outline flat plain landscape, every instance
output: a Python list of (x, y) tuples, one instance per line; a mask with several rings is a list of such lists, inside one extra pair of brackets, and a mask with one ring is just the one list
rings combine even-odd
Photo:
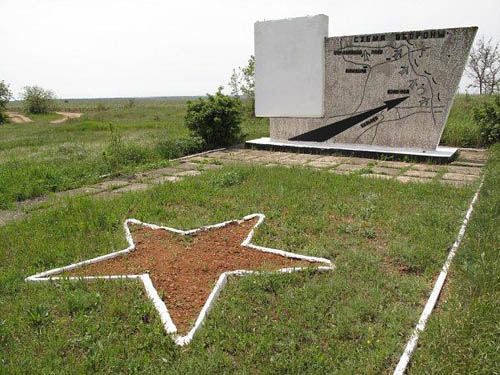
[[(457, 186), (432, 182), (404, 184), (395, 180), (367, 178), (357, 173), (342, 175), (305, 167), (267, 166), (232, 162), (179, 182), (159, 184), (145, 191), (124, 193), (111, 199), (95, 199), (89, 196), (66, 197), (45, 210), (34, 210), (29, 218), (0, 227), (0, 374), (47, 373), (163, 373), (167, 374), (190, 373), (276, 373), (391, 374), (415, 325), (480, 181)], [(268, 218), (256, 232), (254, 244), (330, 259), (337, 267), (329, 274), (254, 275), (230, 281), (198, 335), (187, 347), (179, 347), (166, 335), (156, 312), (140, 284), (132, 281), (29, 284), (23, 278), (38, 272), (126, 248), (122, 225), (128, 217), (175, 228), (190, 229), (261, 212)], [(58, 115), (33, 116), (34, 123), (0, 125), (0, 209), (12, 208), (22, 200), (101, 181), (102, 175), (125, 176), (172, 164), (162, 151), (162, 141), (180, 139), (189, 133), (183, 123), (185, 100), (93, 101), (60, 102), (60, 110), (85, 113), (83, 117), (58, 124), (50, 124)], [(442, 298), (417, 351), (409, 374), (440, 373), (495, 374), (499, 367), (500, 271), (498, 218), (500, 210), (500, 147), (490, 147), (485, 181), (477, 207)], [(478, 134), (471, 119), (471, 107), (483, 98), (458, 96), (443, 137), (443, 144), (478, 146)], [(268, 135), (268, 120), (246, 117), (242, 127), (248, 140)]]

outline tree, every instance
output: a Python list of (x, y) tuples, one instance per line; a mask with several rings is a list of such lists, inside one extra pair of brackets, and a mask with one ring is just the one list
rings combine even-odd
[(490, 95), (500, 91), (500, 53), (498, 43), (494, 44), (493, 45), (491, 37), (487, 42), (483, 37), (477, 41), (476, 46), (472, 48), (469, 58), (467, 69), (468, 76), (474, 81), (468, 86), (470, 87), (478, 89), (480, 94), (486, 94)]
[(45, 113), (49, 112), (54, 109), (56, 96), (54, 92), (50, 90), (47, 90), (37, 86), (27, 86), (23, 88), (21, 95), (24, 101), (25, 110), (30, 113)]
[(231, 145), (241, 141), (243, 137), (240, 126), (242, 118), (241, 113), (241, 103), (239, 99), (222, 93), (222, 86), (214, 95), (207, 94), (207, 98), (200, 98), (195, 101), (188, 101), (185, 119), (186, 126), (197, 136), (201, 137), (206, 143), (208, 147), (223, 147)]
[(6, 107), (8, 103), (12, 97), (12, 93), (9, 89), (9, 87), (4, 81), (0, 81), (0, 124), (6, 121), (7, 117), (5, 113)]
[(247, 63), (247, 66), (243, 67), (239, 67), (237, 72), (234, 68), (233, 73), (230, 78), (229, 86), (231, 87), (231, 95), (235, 96), (239, 98), (241, 94), (246, 97), (249, 103), (249, 109), (253, 116), (255, 112), (255, 59), (253, 55), (251, 55)]

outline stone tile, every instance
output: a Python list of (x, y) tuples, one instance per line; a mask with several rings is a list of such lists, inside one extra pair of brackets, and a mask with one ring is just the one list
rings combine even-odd
[(143, 183), (134, 183), (115, 190), (112, 190), (113, 193), (119, 193), (135, 191), (142, 191), (147, 190), (150, 186), (150, 185)]
[(322, 161), (322, 159), (317, 160), (313, 161), (312, 161), (307, 164), (305, 164), (309, 167), (325, 169), (333, 168), (337, 166), (338, 164), (331, 161)]
[(488, 156), (486, 150), (482, 150), (478, 149), (479, 150), (467, 150), (461, 149), (460, 148), (459, 153), (457, 160), (468, 161), (476, 162), (481, 163), (485, 163), (487, 160)]
[(403, 183), (423, 183), (430, 182), (433, 180), (429, 179), (417, 177), (401, 176), (397, 177), (395, 179)]
[(182, 178), (177, 176), (160, 176), (149, 181), (150, 183), (157, 184), (162, 184), (168, 182), (174, 183), (178, 181), (182, 180)]
[(272, 154), (272, 158), (276, 161), (282, 161), (280, 160), (291, 159), (289, 158), (296, 160), (295, 155), (297, 154), (292, 153), (277, 151)]
[(448, 172), (478, 176), (482, 175), (481, 174), (481, 168), (475, 167), (455, 166), (449, 166), (448, 168)]
[(411, 169), (414, 170), (423, 171), (427, 171), (438, 172), (442, 170), (447, 168), (447, 166), (445, 165), (439, 165), (431, 164), (419, 163), (421, 164), (416, 164), (412, 165)]
[(335, 171), (339, 171), (352, 172), (358, 171), (364, 168), (364, 166), (360, 165), (344, 164), (340, 164), (335, 170)]
[(223, 168), (221, 164), (201, 164), (200, 167), (204, 170), (211, 170)]
[(175, 176), (179, 177), (190, 176), (196, 176), (201, 174), (202, 173), (196, 170), (185, 170), (187, 171), (180, 172), (175, 174)]
[(215, 161), (215, 159), (208, 156), (195, 156), (197, 157), (188, 158), (189, 162), (202, 163), (209, 163)]
[(177, 171), (173, 173), (177, 173), (180, 170), (193, 170), (197, 168), (198, 166), (198, 164), (197, 163), (193, 163), (186, 161), (185, 162), (181, 162), (181, 163), (172, 167), (173, 168)]
[(21, 211), (12, 211), (0, 210), (0, 226), (3, 226), (10, 222), (14, 221), (19, 220), (25, 217), (27, 214)]
[(448, 185), (458, 187), (466, 186), (472, 182), (464, 181), (446, 180), (439, 180), (439, 184), (440, 183), (444, 185)]
[(329, 155), (318, 156), (320, 157), (317, 159), (315, 159), (319, 162), (322, 162), (335, 164), (339, 165), (338, 164), (346, 163), (347, 162), (345, 161), (350, 159), (346, 157), (341, 157)]
[(399, 169), (393, 168), (381, 167), (377, 165), (371, 168), (372, 172), (373, 173), (385, 175), (394, 176), (400, 174), (401, 170)]
[(274, 162), (275, 160), (274, 158), (267, 156), (263, 156), (251, 160), (252, 163), (266, 164)]
[(369, 164), (376, 165), (378, 160), (366, 158), (362, 158), (352, 157), (345, 161), (345, 163), (346, 163), (354, 165), (366, 166)]
[(26, 200), (18, 203), (17, 206), (20, 208), (30, 208), (38, 205), (42, 203), (46, 202), (50, 200), (50, 196), (48, 195), (44, 196), (38, 197), (32, 199)]
[(308, 162), (306, 160), (302, 160), (293, 158), (282, 158), (277, 161), (279, 164), (286, 165), (304, 165)]
[(208, 155), (212, 158), (218, 159), (223, 158), (227, 158), (228, 156), (228, 152), (226, 151), (216, 151), (209, 154)]
[(363, 174), (360, 176), (365, 177), (371, 178), (384, 179), (393, 179), (394, 177), (393, 175), (379, 174), (375, 174), (369, 173), (367, 174)]
[(80, 195), (93, 194), (98, 192), (102, 190), (103, 189), (97, 189), (90, 187), (82, 187), (80, 188), (74, 189), (55, 193), (53, 194), (57, 197), (73, 196)]
[(411, 163), (396, 161), (379, 161), (377, 164), (377, 166), (392, 168), (405, 168), (410, 166), (411, 164)]
[(325, 156), (312, 154), (294, 153), (291, 153), (292, 156), (290, 157), (304, 162), (312, 161), (321, 160), (326, 157)]
[(445, 173), (442, 177), (443, 180), (465, 181), (470, 181), (468, 182), (476, 181), (478, 178), (478, 176), (467, 175), (463, 174), (455, 173)]
[(116, 188), (125, 186), (129, 184), (129, 182), (124, 180), (109, 180), (107, 181), (103, 181), (103, 182), (92, 185), (89, 186), (89, 188), (97, 190), (97, 191), (102, 190), (108, 190)]
[(435, 172), (429, 171), (411, 170), (407, 170), (404, 174), (404, 176), (408, 176), (426, 178), (433, 178), (438, 174)]
[(450, 164), (452, 165), (468, 167), (482, 168), (483, 167), (485, 163), (478, 163), (462, 161), (455, 161)]

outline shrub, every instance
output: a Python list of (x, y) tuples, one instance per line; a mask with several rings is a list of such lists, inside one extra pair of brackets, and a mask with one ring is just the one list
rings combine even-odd
[(114, 131), (113, 127), (110, 125), (111, 136), (110, 141), (103, 154), (104, 161), (113, 172), (118, 170), (125, 165), (135, 165), (150, 159), (151, 155), (150, 151), (137, 145), (125, 143), (122, 137), (119, 133)]
[(5, 113), (6, 108), (7, 104), (12, 97), (12, 94), (10, 90), (8, 85), (3, 82), (5, 81), (0, 81), (0, 124), (7, 121), (7, 117)]
[(54, 92), (50, 90), (47, 90), (37, 86), (25, 86), (21, 95), (24, 101), (25, 110), (30, 113), (38, 114), (41, 113), (47, 113), (55, 108), (55, 101), (56, 97)]
[(206, 143), (203, 138), (196, 136), (185, 137), (179, 138), (175, 140), (170, 140), (162, 141), (157, 144), (157, 150), (160, 155), (165, 158), (169, 159), (173, 159), (188, 155), (197, 153), (206, 150)]
[(222, 88), (220, 88), (215, 95), (207, 94), (207, 98), (200, 98), (195, 102), (188, 101), (187, 106), (187, 113), (185, 117), (186, 126), (196, 135), (204, 139), (208, 147), (219, 147), (228, 146), (240, 142), (243, 138), (240, 125), (242, 118), (240, 99), (225, 95), (221, 93)]
[(103, 103), (98, 103), (95, 109), (98, 112), (106, 111), (110, 108), (107, 106)]
[(473, 113), (474, 121), (478, 124), (482, 143), (486, 146), (493, 144), (500, 141), (500, 95), (497, 95), (492, 102), (485, 102), (481, 104), (481, 106), (474, 108)]

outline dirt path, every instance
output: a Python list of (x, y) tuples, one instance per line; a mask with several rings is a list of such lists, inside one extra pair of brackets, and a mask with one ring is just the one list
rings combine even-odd
[(84, 114), (83, 113), (63, 112), (55, 112), (63, 117), (62, 118), (55, 120), (50, 121), (51, 124), (59, 124), (64, 122), (68, 120), (69, 119), (76, 119), (82, 116)]
[(7, 115), (12, 122), (17, 123), (26, 123), (33, 122), (33, 120), (17, 112), (6, 112)]

